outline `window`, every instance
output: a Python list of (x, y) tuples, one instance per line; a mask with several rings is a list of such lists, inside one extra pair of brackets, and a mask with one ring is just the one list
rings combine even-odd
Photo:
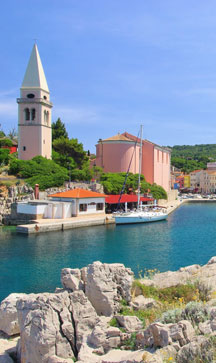
[(96, 208), (96, 210), (103, 210), (104, 204), (102, 203), (97, 203)]
[(43, 140), (43, 144), (45, 144), (45, 140)]
[(23, 151), (26, 151), (26, 146), (23, 146)]
[(45, 125), (49, 125), (49, 112), (45, 110), (44, 113), (44, 123)]
[(31, 109), (31, 120), (34, 121), (35, 119), (36, 111), (33, 107), (33, 109)]
[(28, 121), (30, 120), (30, 113), (29, 108), (27, 108), (24, 110), (25, 116), (25, 120)]
[(47, 97), (46, 96), (43, 97), (46, 101)]
[(87, 210), (87, 204), (80, 204), (79, 207), (79, 211), (82, 212), (86, 212)]
[(30, 98), (31, 99), (35, 97), (35, 95), (31, 93), (29, 94), (27, 94), (27, 98)]

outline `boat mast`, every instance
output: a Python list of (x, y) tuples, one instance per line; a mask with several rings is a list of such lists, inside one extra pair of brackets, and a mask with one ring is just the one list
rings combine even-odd
[(141, 124), (140, 129), (140, 144), (139, 161), (139, 170), (138, 187), (138, 200), (137, 207), (139, 210), (140, 206), (140, 197), (141, 181), (140, 183), (141, 178), (139, 177), (141, 177), (142, 161), (142, 130), (143, 126)]

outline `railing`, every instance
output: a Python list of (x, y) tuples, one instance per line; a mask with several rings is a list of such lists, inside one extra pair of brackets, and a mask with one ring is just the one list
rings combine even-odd
[(52, 102), (49, 101), (43, 98), (17, 98), (17, 103), (39, 103), (39, 102), (50, 105), (51, 106), (53, 105)]

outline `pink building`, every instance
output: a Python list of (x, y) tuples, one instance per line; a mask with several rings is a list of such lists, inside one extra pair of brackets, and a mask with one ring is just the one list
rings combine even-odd
[[(96, 146), (96, 156), (95, 165), (98, 166), (103, 167), (104, 172), (111, 172), (115, 173), (120, 172), (127, 172), (131, 160), (130, 172), (134, 173), (138, 173), (139, 169), (139, 160), (140, 138), (136, 144), (137, 138), (126, 132), (125, 133), (116, 135), (104, 140), (99, 140)], [(143, 140), (142, 145), (142, 168), (141, 172), (145, 177), (147, 182), (151, 183), (155, 183), (162, 186), (166, 191), (170, 191), (170, 150), (167, 148), (161, 147), (147, 140)]]

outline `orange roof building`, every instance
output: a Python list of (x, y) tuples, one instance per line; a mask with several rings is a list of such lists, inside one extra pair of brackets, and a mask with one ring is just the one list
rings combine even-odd
[(71, 203), (72, 207), (72, 216), (78, 216), (88, 214), (98, 214), (105, 213), (105, 199), (106, 195), (101, 193), (93, 192), (89, 190), (79, 189), (81, 188), (75, 188), (77, 189), (70, 190), (63, 192), (53, 194), (48, 196), (52, 201), (69, 202)]

